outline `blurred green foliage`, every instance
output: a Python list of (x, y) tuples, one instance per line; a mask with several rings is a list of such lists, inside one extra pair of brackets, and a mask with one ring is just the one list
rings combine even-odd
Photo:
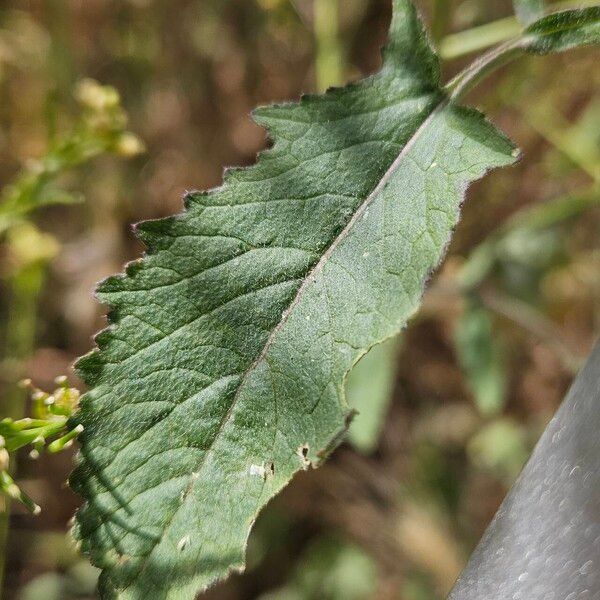
[[(42, 233), (28, 218), (34, 210), (52, 204), (72, 204), (83, 200), (83, 196), (76, 196), (57, 184), (57, 179), (67, 171), (105, 153), (114, 153), (128, 158), (143, 152), (143, 144), (135, 135), (125, 130), (127, 119), (116, 90), (108, 86), (103, 86), (90, 79), (84, 79), (76, 85), (75, 96), (82, 110), (71, 131), (51, 136), (46, 151), (40, 159), (29, 159), (27, 165), (0, 192), (0, 239), (4, 239), (11, 263), (5, 276), (9, 284), (10, 303), (4, 350), (2, 360), (4, 368), (13, 368), (30, 354), (35, 333), (32, 328), (36, 318), (38, 296), (42, 289), (46, 264), (58, 254), (59, 242), (49, 233)], [(60, 436), (47, 447), (50, 452), (57, 452), (74, 438), (66, 430), (68, 419), (76, 409), (78, 393), (61, 380), (61, 385), (52, 396), (34, 389), (33, 419), (8, 417), (0, 422), (0, 451), (7, 455), (0, 466), (0, 491), (9, 497), (21, 501), (32, 512), (39, 512), (39, 507), (17, 487), (9, 473), (9, 453), (32, 443), (37, 453), (44, 447), (47, 438)], [(7, 396), (15, 396), (15, 400), (6, 407), (7, 412), (19, 417), (24, 411), (15, 391), (5, 390)]]
[[(39, 158), (28, 158), (26, 163), (0, 191), (0, 239), (7, 257), (6, 266), (0, 274), (7, 289), (6, 320), (3, 332), (0, 371), (8, 375), (0, 390), (2, 397), (2, 414), (7, 416), (0, 421), (0, 494), (4, 494), (0, 511), (0, 584), (2, 588), (11, 499), (18, 501), (34, 514), (40, 514), (40, 506), (15, 483), (15, 465), (10, 456), (26, 446), (32, 446), (30, 456), (36, 458), (45, 450), (53, 454), (70, 447), (80, 430), (69, 430), (68, 421), (78, 405), (79, 391), (68, 385), (65, 377), (56, 378), (58, 386), (51, 395), (32, 387), (32, 418), (25, 416), (25, 395), (17, 389), (18, 374), (24, 371), (24, 361), (30, 357), (35, 345), (38, 308), (48, 265), (60, 253), (60, 242), (50, 233), (42, 232), (31, 219), (33, 211), (51, 205), (68, 205), (83, 201), (83, 196), (66, 190), (60, 179), (69, 171), (105, 154), (133, 157), (145, 150), (138, 137), (126, 130), (127, 116), (121, 106), (118, 92), (110, 86), (103, 86), (91, 79), (83, 79), (75, 87), (74, 95), (79, 107), (79, 112), (69, 131), (60, 131), (53, 127), (49, 130), (46, 148)], [(7, 31), (9, 40), (16, 42), (13, 56), (10, 52), (13, 47), (7, 47), (9, 58), (20, 59), (19, 23), (28, 33), (39, 34), (35, 26), (18, 16), (13, 16), (16, 29)]]
[(357, 412), (351, 424), (348, 434), (349, 441), (360, 451), (369, 453), (375, 450), (379, 440), (388, 408), (391, 401), (396, 377), (396, 365), (400, 339), (393, 338), (373, 348), (349, 373), (346, 384), (346, 393), (348, 404)]
[(284, 587), (260, 596), (261, 600), (359, 600), (372, 596), (376, 590), (376, 564), (360, 547), (331, 538), (319, 538), (310, 545), (299, 559), (295, 572)]
[(66, 171), (82, 164), (102, 154), (113, 153), (127, 157), (135, 156), (143, 151), (143, 143), (133, 134), (124, 130), (128, 118), (120, 105), (120, 99), (117, 91), (109, 86), (102, 86), (90, 79), (85, 79), (79, 82), (75, 90), (75, 96), (82, 109), (81, 113), (72, 130), (65, 134), (52, 136), (49, 142), (49, 146), (43, 156), (37, 160), (31, 159), (23, 170), (15, 177), (14, 181), (3, 188), (0, 198), (0, 234), (21, 221), (33, 210), (49, 204), (70, 204), (82, 201), (83, 197), (75, 195), (56, 185), (56, 179)]
[(479, 301), (467, 299), (465, 303), (465, 309), (457, 325), (455, 340), (458, 358), (468, 382), (472, 389), (477, 406), (483, 416), (489, 416), (497, 414), (504, 408), (507, 385), (507, 376), (504, 361), (503, 350), (498, 342), (498, 338), (494, 336), (492, 317), (489, 312)]

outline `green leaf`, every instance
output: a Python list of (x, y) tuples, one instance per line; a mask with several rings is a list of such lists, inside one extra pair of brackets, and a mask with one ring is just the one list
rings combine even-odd
[(544, 13), (544, 0), (513, 0), (514, 9), (518, 19), (524, 25), (528, 25), (533, 22), (542, 17)]
[(398, 338), (391, 338), (371, 349), (349, 373), (346, 384), (346, 396), (348, 404), (357, 413), (352, 422), (348, 434), (348, 439), (353, 446), (363, 453), (370, 453), (375, 450), (383, 425), (392, 396), (396, 372), (397, 356), (399, 342)]
[(465, 309), (457, 325), (455, 336), (455, 344), (460, 364), (475, 398), (475, 403), (482, 414), (486, 416), (498, 414), (504, 406), (507, 386), (507, 377), (501, 348), (494, 332), (491, 317), (487, 309), (478, 302), (473, 300), (466, 303)]
[(99, 287), (98, 298), (111, 306), (109, 327), (96, 337), (99, 349), (78, 362), (79, 373), (92, 389), (84, 397), (76, 422), (83, 425), (81, 455), (70, 483), (87, 500), (77, 515), (76, 534), (95, 565), (101, 567), (100, 588), (103, 598), (191, 599), (210, 584), (243, 567), (246, 539), (259, 510), (300, 470), (318, 465), (342, 439), (352, 413), (343, 395), (345, 375), (370, 347), (397, 333), (419, 306), (425, 282), (445, 253), (468, 184), (494, 167), (510, 164), (517, 155), (512, 145), (475, 111), (455, 105), (440, 86), (438, 61), (408, 0), (394, 0), (395, 13), (380, 73), (361, 82), (292, 104), (259, 109), (255, 119), (267, 128), (275, 143), (252, 168), (227, 171), (222, 188), (187, 195), (185, 214), (139, 225), (137, 231), (148, 247), (147, 257), (128, 266), (125, 275), (108, 279)]
[(522, 47), (528, 52), (538, 54), (545, 54), (564, 51), (585, 45), (596, 44), (600, 42), (600, 6), (582, 9), (558, 12), (547, 16), (530, 25), (524, 32), (524, 42)]

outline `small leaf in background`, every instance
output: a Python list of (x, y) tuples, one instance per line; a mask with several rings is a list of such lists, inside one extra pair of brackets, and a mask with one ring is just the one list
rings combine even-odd
[(508, 232), (497, 244), (498, 272), (504, 287), (510, 295), (528, 302), (534, 306), (539, 300), (539, 286), (544, 274), (564, 261), (564, 237), (557, 228), (537, 229), (518, 228)]
[(544, 15), (544, 0), (513, 0), (513, 4), (515, 12), (520, 22), (525, 26), (530, 24), (540, 18)]
[(526, 432), (523, 426), (511, 419), (502, 418), (491, 422), (476, 433), (469, 442), (467, 449), (469, 457), (476, 466), (495, 475), (508, 483), (512, 483), (529, 456), (530, 449), (528, 446)]
[(367, 600), (374, 597), (376, 591), (377, 571), (374, 561), (366, 552), (356, 545), (333, 538), (324, 537), (312, 543), (304, 553), (289, 584), (273, 592), (261, 596), (260, 600)]
[(41, 231), (32, 222), (22, 222), (10, 229), (6, 234), (7, 248), (7, 261), (9, 264), (8, 274), (14, 277), (31, 266), (40, 263), (47, 263), (56, 257), (60, 250), (60, 244), (56, 238), (52, 235)]
[(348, 434), (348, 439), (353, 446), (362, 452), (369, 453), (376, 448), (386, 415), (391, 401), (396, 373), (397, 354), (400, 343), (399, 337), (394, 337), (372, 348), (354, 367), (347, 377), (346, 390), (346, 396), (348, 403), (358, 414), (353, 418)]
[(600, 116), (600, 98), (592, 97), (586, 106), (582, 109), (578, 119), (572, 124), (554, 105), (551, 98), (535, 107), (521, 107), (523, 112), (529, 124), (549, 142), (553, 145), (559, 155), (567, 159), (570, 168), (576, 167), (581, 169), (585, 172), (596, 182), (600, 182), (600, 134), (598, 130), (597, 123)]
[(20, 593), (19, 600), (64, 600), (64, 580), (63, 576), (57, 573), (46, 573), (32, 579), (24, 588)]
[(405, 578), (405, 581), (402, 587), (402, 598), (405, 600), (437, 600), (438, 597), (433, 589), (430, 581), (430, 577), (426, 574), (418, 572), (408, 572)]
[(473, 393), (476, 404), (481, 413), (486, 416), (497, 414), (503, 409), (505, 401), (507, 384), (507, 376), (502, 351), (497, 336), (493, 329), (493, 324), (489, 311), (476, 300), (467, 300), (464, 312), (458, 322), (455, 334), (455, 342), (460, 365), (465, 375), (467, 382)]
[(79, 560), (62, 572), (58, 573), (46, 573), (35, 577), (24, 586), (19, 595), (18, 600), (79, 600), (96, 598), (96, 589), (98, 574), (98, 570), (93, 567), (85, 560)]

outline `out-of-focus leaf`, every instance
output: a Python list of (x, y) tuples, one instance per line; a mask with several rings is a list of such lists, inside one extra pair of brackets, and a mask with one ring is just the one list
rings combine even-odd
[(531, 231), (546, 229), (576, 217), (593, 208), (600, 208), (600, 190), (595, 186), (587, 190), (575, 192), (571, 194), (537, 204), (515, 213), (502, 228), (504, 234), (511, 230), (518, 229), (523, 229)]
[(598, 124), (600, 120), (600, 98), (591, 100), (575, 123), (570, 123), (550, 102), (534, 107), (521, 107), (530, 125), (535, 129), (574, 165), (590, 175), (596, 183), (600, 182), (600, 136)]
[(432, 588), (432, 584), (428, 576), (420, 573), (407, 573), (404, 579), (402, 590), (402, 596), (403, 600), (437, 600), (439, 597)]
[(96, 592), (99, 570), (91, 565), (88, 560), (82, 559), (72, 566), (65, 574), (65, 586), (67, 590), (74, 598), (87, 597), (93, 598)]
[(85, 560), (80, 560), (63, 573), (45, 573), (34, 578), (23, 587), (17, 600), (78, 600), (83, 598), (88, 599), (95, 597), (95, 590), (97, 582), (98, 571)]
[(594, 44), (600, 42), (600, 6), (575, 10), (563, 11), (548, 15), (531, 24), (525, 29), (523, 40), (519, 46), (527, 52), (537, 54), (546, 54), (563, 51), (585, 45)]
[(470, 439), (467, 449), (469, 456), (475, 465), (482, 469), (490, 472), (507, 481), (512, 482), (519, 472), (529, 455), (526, 433), (523, 427), (511, 419), (498, 419), (485, 426)]
[(488, 416), (499, 413), (504, 406), (506, 394), (507, 376), (502, 352), (497, 335), (494, 331), (491, 316), (486, 308), (480, 302), (469, 300), (466, 304), (463, 314), (458, 322), (455, 334), (455, 343), (460, 364), (469, 385), (473, 393), (476, 404), (482, 414)]
[(600, 122), (600, 96), (592, 99), (576, 122), (569, 127), (565, 128), (562, 134), (563, 144), (570, 149), (570, 155), (578, 157), (580, 163), (585, 164), (587, 170), (595, 175), (595, 180), (600, 183), (600, 128), (598, 125)]
[(372, 452), (376, 447), (392, 396), (396, 372), (397, 353), (400, 342), (398, 338), (394, 337), (371, 349), (368, 354), (359, 361), (348, 375), (346, 386), (346, 395), (349, 406), (358, 412), (351, 424), (348, 434), (349, 441), (359, 450), (366, 453)]
[(503, 262), (508, 262), (538, 270), (542, 270), (555, 263), (560, 250), (563, 246), (563, 240), (560, 239), (559, 232), (554, 228), (542, 229), (519, 228), (508, 232), (498, 243), (497, 251), (499, 259)]
[(472, 290), (486, 278), (500, 263), (506, 271), (511, 271), (510, 263), (514, 262), (523, 267), (535, 267), (539, 270), (556, 263), (564, 238), (554, 228), (573, 218), (578, 217), (589, 210), (600, 207), (600, 191), (595, 185), (589, 189), (577, 192), (528, 207), (517, 212), (490, 235), (472, 251), (464, 263), (458, 277), (461, 287), (466, 290)]
[(376, 591), (377, 571), (373, 559), (356, 545), (328, 538), (322, 538), (311, 544), (303, 556), (290, 583), (279, 590), (262, 596), (260, 600), (369, 600)]
[(513, 4), (515, 12), (520, 22), (524, 25), (528, 25), (542, 17), (544, 13), (544, 0), (513, 0)]
[(36, 263), (46, 263), (55, 258), (60, 250), (60, 245), (57, 239), (50, 234), (41, 231), (32, 223), (28, 222), (24, 222), (11, 228), (7, 233), (8, 257), (11, 264), (10, 274), (18, 273), (22, 269)]
[(19, 600), (65, 600), (65, 587), (64, 576), (56, 573), (47, 573), (36, 577), (23, 587), (19, 595)]

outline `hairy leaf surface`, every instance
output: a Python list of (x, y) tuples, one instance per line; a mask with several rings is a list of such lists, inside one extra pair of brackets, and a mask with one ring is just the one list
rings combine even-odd
[[(475, 111), (453, 104), (440, 86), (438, 64), (409, 0), (394, 0), (395, 11), (381, 71), (373, 77), (319, 97), (305, 97), (299, 103), (259, 109), (254, 118), (268, 130), (275, 143), (252, 168), (229, 170), (220, 189), (188, 195), (184, 214), (139, 225), (137, 231), (148, 247), (148, 255), (101, 285), (97, 296), (111, 307), (109, 327), (97, 336), (98, 350), (80, 360), (78, 370), (91, 389), (83, 399), (78, 421), (84, 425), (81, 455), (70, 483), (87, 500), (77, 515), (76, 534), (102, 572), (100, 583), (102, 597), (141, 600), (188, 599), (233, 569), (242, 569), (247, 536), (259, 511), (298, 471), (318, 464), (340, 442), (352, 415), (343, 396), (344, 376), (371, 346), (397, 333), (418, 307), (426, 279), (441, 259), (455, 225), (466, 187), (489, 169), (511, 163), (516, 155), (513, 146)], [(565, 36), (555, 44), (572, 43)]]
[(546, 54), (556, 52), (560, 52), (585, 45), (596, 44), (600, 43), (600, 6), (590, 7), (591, 8), (558, 12), (544, 17), (530, 25), (525, 31), (523, 48), (528, 52), (536, 54)]

